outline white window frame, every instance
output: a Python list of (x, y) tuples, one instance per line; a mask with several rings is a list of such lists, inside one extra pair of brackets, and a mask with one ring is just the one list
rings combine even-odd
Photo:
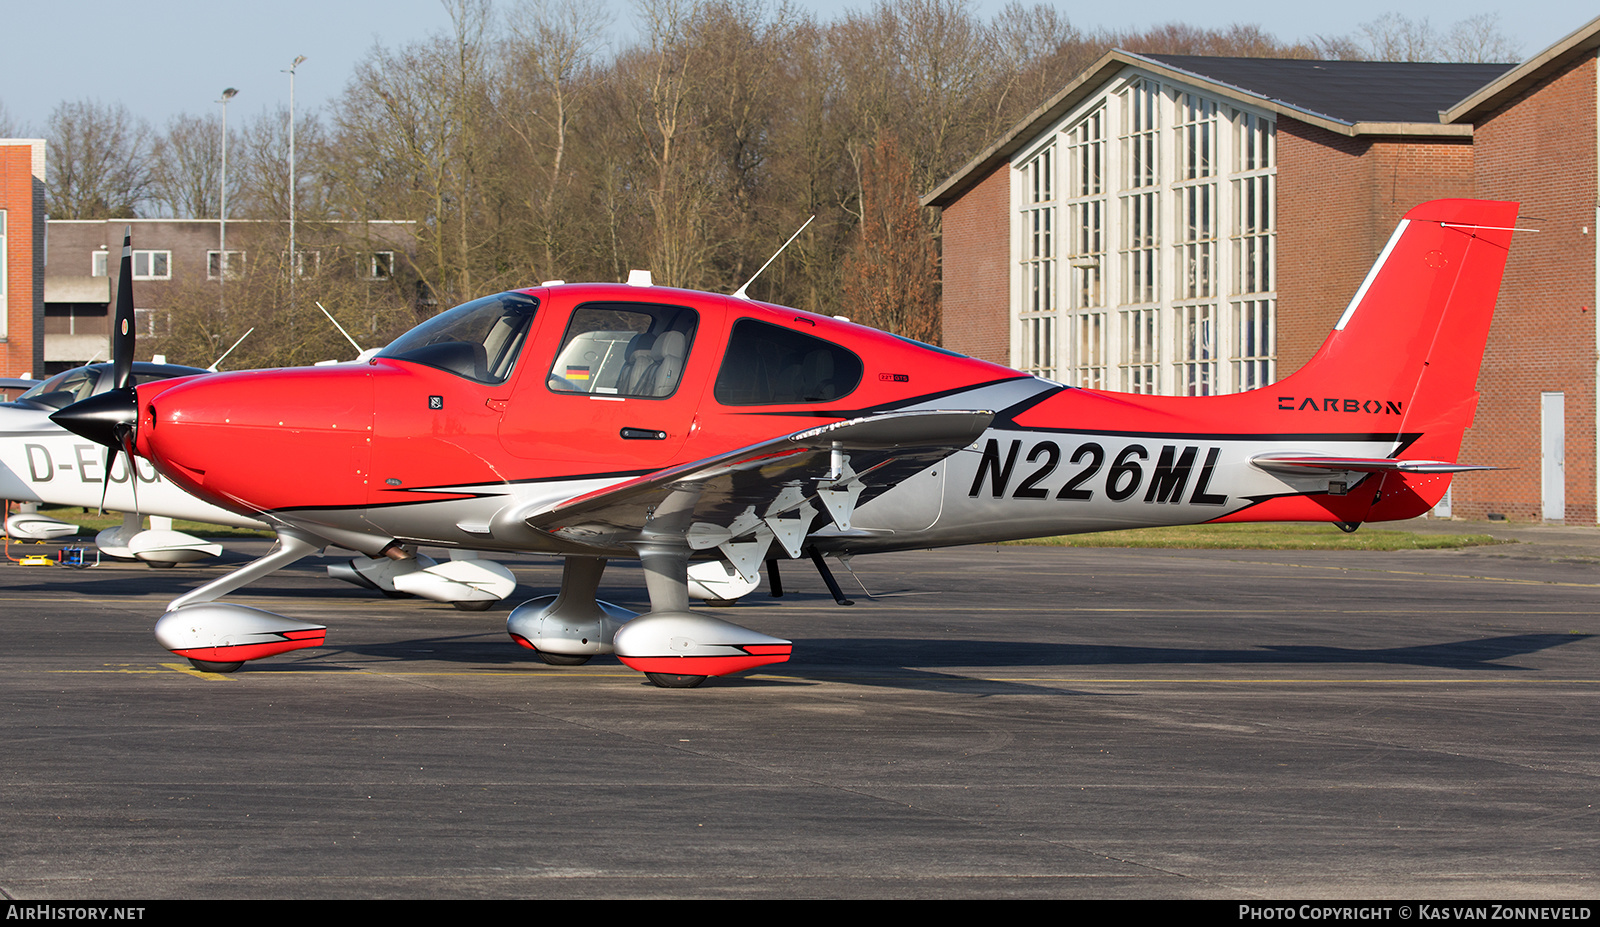
[(226, 253), (226, 257), (219, 262), (220, 250), (207, 250), (207, 280), (218, 280), (222, 278), (219, 271), (227, 273), (227, 279), (237, 279), (243, 274), (246, 258), (246, 251), (229, 249)]
[(1057, 269), (1058, 265), (1056, 147), (1052, 142), (1037, 151), (1022, 167), (1024, 192), (1020, 218), (1024, 240), (1021, 255), (1022, 294), (1019, 357), (1020, 370), (1052, 380), (1058, 376), (1059, 346)]
[[(135, 329), (143, 336), (160, 337), (171, 334), (171, 312), (143, 307), (135, 307)], [(161, 330), (158, 332), (158, 324)]]
[(391, 279), (394, 275), (394, 259), (395, 253), (391, 251), (368, 252), (367, 271), (367, 280), (382, 280)]
[(1058, 151), (1054, 235), (1056, 321), (1052, 327), (1060, 381), (1079, 386), (1161, 394), (1216, 394), (1265, 387), (1276, 374), (1275, 264), (1276, 116), (1205, 84), (1171, 79), (1130, 66), (1037, 136), (1013, 159), (1011, 209), (1011, 363), (1028, 370), (1047, 331), (1033, 310), (1031, 180), (1026, 166), (1052, 145)]
[[(143, 281), (171, 279), (171, 250), (134, 249), (132, 253), (133, 279)], [(160, 266), (159, 273), (157, 269), (158, 261)]]
[(317, 250), (297, 250), (292, 257), (292, 272), (295, 276), (303, 278), (314, 277), (320, 275), (320, 264), (321, 252)]
[(1081, 388), (1109, 389), (1107, 353), (1110, 314), (1105, 309), (1106, 226), (1109, 199), (1106, 186), (1107, 108), (1104, 102), (1069, 126), (1064, 133), (1066, 154), (1066, 225), (1062, 238), (1066, 244), (1068, 333), (1067, 374), (1064, 381)]
[(1275, 352), (1276, 336), (1275, 299), (1266, 298), (1254, 299), (1245, 298), (1233, 301), (1233, 337), (1230, 361), (1233, 369), (1233, 381), (1236, 390), (1241, 391), (1264, 387), (1276, 380)]

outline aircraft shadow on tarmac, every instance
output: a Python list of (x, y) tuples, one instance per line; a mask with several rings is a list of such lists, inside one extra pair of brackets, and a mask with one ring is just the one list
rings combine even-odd
[[(1381, 665), (1484, 672), (1536, 672), (1535, 668), (1502, 661), (1585, 640), (1590, 634), (1518, 634), (1397, 647), (1359, 648), (1296, 644), (1262, 644), (1248, 648), (1163, 647), (1008, 640), (917, 638), (796, 638), (793, 661), (761, 671), (759, 680), (738, 676), (725, 677), (719, 684), (779, 684), (836, 678), (842, 673), (870, 673), (878, 684), (909, 684), (971, 679), (938, 672), (938, 668), (1082, 668), (1124, 666), (1324, 666)], [(393, 660), (395, 667), (419, 661), (562, 672), (539, 663), (536, 656), (508, 641), (493, 615), (505, 615), (512, 603), (500, 603), (489, 613), (459, 613), (447, 605), (417, 600), (411, 603), (411, 620), (432, 621), (438, 618), (473, 622), (458, 633), (379, 643), (361, 643), (359, 629), (334, 630), (327, 646), (306, 652), (300, 659), (276, 659), (249, 666), (247, 672), (325, 669), (334, 672), (357, 669), (342, 662), (345, 656)], [(196, 571), (124, 570), (109, 574), (89, 570), (75, 576), (76, 590), (92, 597), (98, 592), (114, 595), (163, 595), (194, 584)], [(251, 588), (250, 596), (382, 600), (369, 591), (323, 580), (314, 587)], [(48, 581), (7, 586), (13, 594), (61, 588)], [(626, 606), (640, 605), (627, 590), (609, 598)], [(616, 664), (613, 657), (601, 656), (592, 665)], [(792, 592), (790, 598), (827, 598)]]
[(1529, 668), (1493, 662), (1579, 641), (1593, 634), (1522, 634), (1402, 647), (1362, 649), (1305, 645), (1263, 645), (1247, 649), (1145, 647), (1117, 645), (1047, 643), (1020, 641), (865, 639), (796, 641), (796, 660), (802, 660), (802, 647), (810, 663), (820, 662), (833, 653), (843, 657), (840, 662), (928, 666), (1069, 667), (1160, 665), (1243, 665), (1366, 664), (1405, 665), (1466, 670), (1529, 671)]
[[(1589, 634), (1522, 634), (1402, 647), (1365, 649), (1296, 645), (1269, 645), (1248, 649), (1136, 647), (977, 640), (919, 640), (872, 638), (822, 638), (796, 641), (796, 660), (762, 671), (758, 678), (731, 676), (716, 681), (718, 686), (789, 685), (835, 680), (846, 675), (861, 684), (911, 688), (966, 686), (983, 680), (938, 671), (939, 667), (1050, 668), (1132, 666), (1396, 665), (1467, 671), (1534, 672), (1533, 668), (1496, 662), (1585, 640)], [(342, 662), (351, 656), (394, 660), (381, 665), (401, 671), (419, 661), (498, 668), (524, 667), (531, 672), (563, 673), (562, 669), (540, 665), (534, 656), (495, 635), (476, 633), (372, 644), (353, 642), (310, 651), (300, 659), (253, 664), (246, 672), (325, 670), (331, 672), (369, 670)], [(1026, 692), (1038, 689), (1020, 679), (1003, 684)], [(592, 666), (615, 664), (614, 657), (597, 657)]]

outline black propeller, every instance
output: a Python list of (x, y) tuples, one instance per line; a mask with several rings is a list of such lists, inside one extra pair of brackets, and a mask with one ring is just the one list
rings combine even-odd
[(111, 468), (119, 451), (127, 453), (130, 482), (134, 488), (136, 509), (137, 479), (134, 474), (133, 445), (136, 434), (138, 403), (133, 374), (135, 344), (131, 231), (129, 226), (125, 231), (119, 274), (117, 301), (113, 321), (112, 345), (113, 359), (113, 388), (55, 412), (50, 417), (53, 421), (72, 432), (109, 448), (105, 469), (105, 487), (109, 488)]

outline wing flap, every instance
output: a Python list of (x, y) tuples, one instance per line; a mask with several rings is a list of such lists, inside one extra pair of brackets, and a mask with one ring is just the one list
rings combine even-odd
[(571, 543), (614, 549), (645, 541), (679, 542), (698, 550), (716, 547), (744, 573), (756, 567), (775, 539), (789, 556), (796, 556), (819, 515), (848, 531), (850, 515), (858, 504), (978, 439), (993, 419), (993, 411), (936, 410), (882, 413), (805, 430), (717, 456), (663, 470), (550, 505), (522, 516), (527, 527)]

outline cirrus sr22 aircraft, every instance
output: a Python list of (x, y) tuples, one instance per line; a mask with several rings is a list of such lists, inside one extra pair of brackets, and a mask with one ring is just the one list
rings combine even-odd
[[(687, 607), (690, 563), (715, 562), (753, 583), (766, 559), (849, 555), (1145, 526), (1251, 521), (1324, 521), (1346, 526), (1419, 516), (1438, 501), (1461, 466), (1454, 461), (1477, 404), (1475, 385), (1518, 207), (1513, 203), (1443, 199), (1409, 211), (1318, 353), (1297, 373), (1262, 390), (1185, 399), (1077, 389), (840, 320), (741, 298), (643, 285), (553, 284), (477, 299), (424, 322), (363, 365), (238, 372), (125, 386), (61, 410), (53, 418), (88, 438), (149, 458), (166, 477), (203, 500), (273, 525), (280, 539), (269, 555), (175, 600), (155, 626), (160, 643), (204, 668), (231, 670), (243, 662), (325, 642), (325, 627), (216, 599), (329, 544), (403, 561), (415, 545), (564, 556), (561, 593), (518, 606), (507, 623), (511, 636), (552, 664), (574, 664), (608, 651), (661, 686), (682, 686), (789, 658), (791, 643)], [(595, 598), (607, 558), (640, 558), (652, 608), (639, 616)], [(131, 304), (118, 312), (114, 357), (120, 366), (132, 357)], [(129, 292), (129, 245), (124, 244), (122, 292)]]

